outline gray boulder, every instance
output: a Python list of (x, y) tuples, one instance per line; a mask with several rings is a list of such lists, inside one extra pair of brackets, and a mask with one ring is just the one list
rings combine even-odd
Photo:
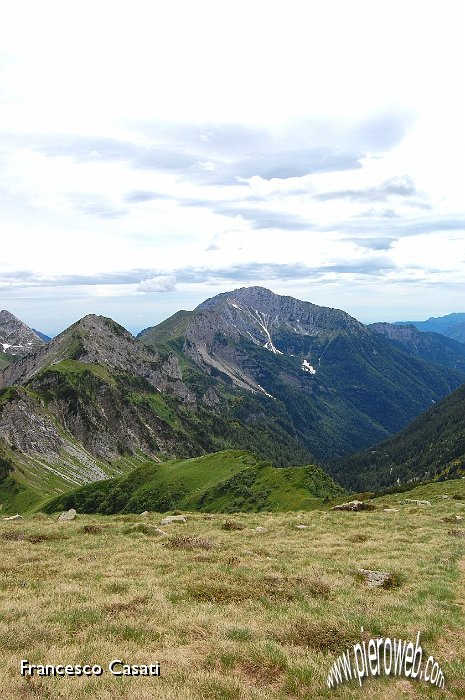
[(366, 583), (368, 588), (372, 588), (379, 587), (388, 588), (394, 585), (395, 581), (392, 573), (388, 572), (384, 572), (361, 569), (360, 568), (358, 572)]
[(59, 517), (58, 516), (58, 521), (62, 522), (65, 521), (71, 521), (75, 519), (77, 514), (76, 509), (72, 508), (67, 511), (62, 513), (61, 513)]
[(161, 520), (161, 525), (168, 525), (173, 523), (176, 522), (186, 523), (187, 521), (187, 517), (183, 515), (176, 515), (174, 516), (167, 516)]

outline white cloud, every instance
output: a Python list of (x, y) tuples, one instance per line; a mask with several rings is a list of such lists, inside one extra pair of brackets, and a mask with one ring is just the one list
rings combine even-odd
[(162, 275), (160, 276), (154, 277), (141, 281), (137, 288), (137, 292), (149, 293), (172, 292), (176, 290), (176, 281), (174, 276), (166, 275)]

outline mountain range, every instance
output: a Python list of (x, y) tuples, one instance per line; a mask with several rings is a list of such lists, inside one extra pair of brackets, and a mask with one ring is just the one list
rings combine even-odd
[[(87, 315), (48, 343), (6, 311), (0, 319), (10, 329), (5, 344), (26, 348), (0, 373), (0, 500), (5, 510), (27, 506), (83, 483), (114, 477), (122, 478), (125, 473), (144, 464), (198, 456), (223, 450), (249, 450), (278, 467), (315, 463), (336, 465), (332, 470), (346, 486), (349, 482), (338, 460), (387, 438), (405, 427), (410, 420), (465, 382), (465, 346), (436, 334), (390, 324), (364, 325), (343, 311), (319, 306), (256, 287), (238, 289), (206, 300), (193, 311), (180, 311), (159, 325), (142, 330), (137, 339), (112, 319)], [(19, 334), (13, 341), (15, 324)]]
[(414, 324), (372, 323), (368, 327), (387, 338), (398, 347), (413, 355), (433, 363), (463, 371), (465, 370), (465, 344), (437, 332), (420, 331)]
[(465, 313), (453, 313), (440, 317), (431, 317), (425, 321), (419, 321), (397, 322), (399, 324), (405, 325), (406, 323), (415, 326), (418, 330), (426, 332), (434, 332), (439, 333), (462, 343), (465, 343)]
[[(148, 346), (176, 353), (186, 370), (185, 381), (194, 387), (199, 376), (221, 397), (222, 413), (258, 426), (263, 434), (278, 426), (305, 448), (308, 456), (325, 461), (374, 443), (402, 428), (410, 420), (465, 380), (464, 349), (460, 344), (451, 351), (446, 341), (444, 351), (437, 350), (434, 364), (408, 348), (401, 347), (342, 311), (319, 306), (275, 294), (263, 288), (250, 287), (219, 295), (203, 303), (192, 312), (179, 312), (156, 327), (144, 330), (138, 337)], [(238, 390), (242, 400), (236, 401)], [(262, 455), (274, 459), (272, 454)]]

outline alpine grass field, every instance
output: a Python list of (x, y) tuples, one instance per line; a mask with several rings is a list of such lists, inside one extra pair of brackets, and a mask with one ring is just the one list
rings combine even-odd
[[(9, 700), (153, 699), (182, 700), (278, 700), (326, 698), (463, 698), (465, 694), (464, 555), (463, 522), (455, 516), (465, 517), (465, 482), (460, 479), (419, 486), (410, 492), (371, 499), (375, 509), (359, 512), (332, 511), (325, 506), (306, 512), (213, 514), (189, 513), (187, 522), (160, 526), (162, 515), (78, 515), (73, 522), (57, 522), (56, 515), (32, 514), (19, 521), (0, 521), (2, 610), (0, 621), (0, 696)], [(355, 679), (330, 690), (325, 680), (336, 657), (357, 642), (380, 636), (414, 640), (419, 630), (424, 654), (435, 656), (445, 676), (445, 690), (400, 676), (366, 679), (361, 688)], [(101, 677), (20, 677), (20, 659), (39, 664), (100, 664), (104, 670)], [(133, 664), (160, 664), (161, 677), (113, 677), (107, 667), (114, 658)], [(369, 589), (357, 574), (359, 568), (392, 572), (393, 587)], [(399, 504), (408, 499), (430, 499), (431, 505)]]

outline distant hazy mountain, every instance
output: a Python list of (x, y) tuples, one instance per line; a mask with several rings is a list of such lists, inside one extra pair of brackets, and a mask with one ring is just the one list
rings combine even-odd
[(418, 357), (443, 366), (465, 371), (465, 344), (452, 339), (438, 333), (420, 331), (414, 325), (403, 324), (375, 323), (367, 326), (387, 338), (400, 348)]
[(424, 321), (409, 321), (395, 322), (398, 324), (412, 324), (421, 331), (434, 332), (438, 333), (462, 343), (465, 343), (465, 313), (452, 313), (441, 317), (432, 317)]
[(398, 480), (402, 483), (414, 479), (435, 479), (456, 478), (465, 475), (465, 384), (420, 415), (401, 432), (387, 440), (365, 451), (341, 459), (329, 469), (335, 479), (347, 487), (356, 490), (374, 490), (380, 487), (394, 485)]
[(33, 328), (33, 332), (37, 335), (45, 342), (49, 342), (51, 339), (51, 337), (45, 334), (38, 330)]
[[(184, 378), (194, 393), (197, 385), (213, 389), (219, 398), (221, 414), (256, 428), (261, 437), (256, 447), (238, 442), (236, 447), (253, 449), (275, 461), (279, 457), (273, 451), (285, 435), (306, 451), (310, 462), (312, 455), (323, 461), (374, 443), (400, 429), (420, 412), (464, 381), (464, 370), (439, 366), (405, 352), (383, 336), (359, 322), (343, 311), (319, 306), (289, 297), (277, 295), (261, 287), (249, 287), (221, 294), (205, 301), (192, 312), (179, 312), (159, 325), (145, 330), (138, 337), (151, 348), (167, 348), (178, 353), (182, 365), (186, 367)], [(287, 449), (287, 463), (302, 463), (301, 455), (294, 454), (290, 444)]]

